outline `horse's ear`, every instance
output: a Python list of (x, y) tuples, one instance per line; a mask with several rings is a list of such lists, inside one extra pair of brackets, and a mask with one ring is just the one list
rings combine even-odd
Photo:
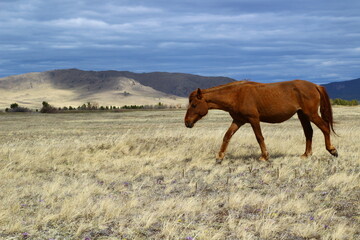
[(198, 99), (202, 99), (203, 96), (202, 95), (201, 89), (199, 87), (197, 90), (197, 97)]

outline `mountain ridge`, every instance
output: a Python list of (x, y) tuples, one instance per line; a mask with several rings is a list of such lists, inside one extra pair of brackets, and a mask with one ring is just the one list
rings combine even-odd
[(321, 85), (326, 88), (329, 95), (331, 99), (339, 98), (347, 100), (356, 100), (360, 101), (360, 78), (359, 78), (351, 80), (338, 82), (333, 82), (326, 84)]
[(234, 79), (223, 77), (207, 77), (190, 74), (161, 72), (141, 73), (135, 73), (127, 71), (85, 71), (77, 69), (59, 69), (48, 71), (23, 74), (10, 76), (0, 79), (0, 107), (4, 108), (13, 102), (17, 102), (30, 107), (39, 107), (42, 101), (47, 101), (57, 106), (78, 105), (87, 102), (96, 102), (102, 105), (151, 105), (161, 103), (171, 105), (186, 105), (188, 94), (196, 88), (206, 88), (234, 81)]
[[(5, 108), (15, 102), (28, 107), (36, 108), (41, 107), (41, 101), (47, 101), (56, 106), (78, 106), (88, 102), (95, 102), (101, 105), (114, 105), (118, 106), (129, 105), (154, 105), (160, 102), (164, 104), (186, 106), (189, 93), (198, 88), (204, 89), (219, 85), (229, 83), (237, 80), (226, 77), (207, 77), (198, 75), (183, 73), (156, 72), (144, 73), (137, 73), (126, 71), (117, 71), (113, 70), (103, 71), (85, 71), (77, 69), (59, 69), (42, 72), (36, 72), (10, 76), (4, 78), (0, 78), (0, 108)], [(340, 98), (348, 100), (356, 99), (360, 101), (360, 78), (353, 80), (323, 84), (326, 88), (329, 94), (330, 98)]]
[[(69, 79), (73, 79), (75, 75), (78, 81), (84, 78), (92, 83), (91, 80), (102, 80), (103, 83), (110, 84), (111, 79), (121, 77), (133, 79), (143, 85), (148, 86), (165, 93), (182, 97), (187, 97), (191, 91), (199, 87), (202, 88), (208, 88), (214, 86), (231, 82), (237, 80), (226, 77), (207, 77), (198, 75), (183, 73), (156, 72), (142, 73), (137, 73), (126, 71), (117, 71), (113, 70), (103, 71), (84, 71), (77, 69), (68, 69), (64, 70), (57, 70), (47, 71), (56, 79), (57, 73), (64, 74), (72, 73)], [(58, 81), (53, 82), (61, 87)], [(104, 79), (108, 79), (108, 81), (104, 81)], [(64, 84), (64, 81), (60, 82)]]

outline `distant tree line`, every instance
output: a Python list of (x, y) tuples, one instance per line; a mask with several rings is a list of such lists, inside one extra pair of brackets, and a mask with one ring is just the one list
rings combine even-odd
[[(132, 109), (159, 109), (176, 108), (180, 108), (180, 105), (175, 106), (173, 105), (167, 105), (160, 102), (155, 105), (125, 105), (121, 107), (115, 106), (99, 106), (99, 104), (89, 102), (77, 107), (67, 106), (69, 107), (55, 107), (51, 105), (48, 102), (44, 101), (42, 103), (42, 108), (40, 109), (40, 113), (56, 113), (67, 112), (74, 111), (72, 112), (97, 111), (118, 111)], [(6, 112), (32, 112), (32, 110), (28, 108), (19, 106), (20, 105), (16, 103), (10, 104), (10, 108), (5, 109)], [(39, 112), (38, 108), (34, 111)]]
[[(99, 104), (89, 102), (77, 107), (67, 106), (69, 107), (55, 107), (51, 105), (48, 102), (44, 101), (42, 103), (42, 107), (40, 110), (41, 113), (54, 113), (67, 112), (74, 111), (72, 112), (97, 111), (114, 111), (114, 112), (123, 110), (136, 109), (163, 109), (180, 108), (180, 105), (167, 105), (160, 102), (154, 105), (125, 105), (120, 107), (116, 106), (99, 106)], [(354, 106), (359, 106), (359, 100), (346, 100), (337, 98), (335, 99), (331, 99), (331, 105)], [(5, 108), (5, 112), (34, 112), (30, 108), (20, 106), (18, 103), (14, 103), (10, 105), (10, 108)], [(38, 108), (34, 111), (39, 112)]]
[(6, 108), (5, 111), (8, 112), (31, 112), (31, 109), (24, 107), (19, 106), (17, 103), (14, 103), (10, 105), (10, 108)]
[(175, 108), (179, 108), (179, 106), (167, 105), (164, 104), (160, 102), (158, 104), (154, 105), (125, 105), (120, 108), (123, 109), (160, 109)]
[[(69, 107), (55, 107), (51, 105), (48, 102), (44, 101), (42, 103), (42, 107), (40, 110), (41, 113), (52, 113), (69, 112), (74, 111), (72, 112), (97, 111), (114, 111), (114, 112), (123, 110), (140, 109), (163, 109), (180, 108), (180, 105), (167, 105), (160, 102), (154, 105), (125, 105), (120, 107), (116, 106), (99, 106), (99, 104), (89, 102), (77, 107), (67, 106)], [(331, 105), (354, 106), (359, 106), (359, 100), (346, 100), (337, 98), (335, 99), (331, 99)], [(30, 108), (20, 106), (18, 103), (14, 103), (10, 105), (10, 108), (5, 108), (5, 112), (34, 112)], [(34, 111), (39, 112), (39, 110), (37, 109)]]
[(346, 100), (338, 98), (334, 99), (331, 100), (332, 105), (336, 105), (351, 106), (355, 106), (359, 105), (359, 101), (357, 100)]

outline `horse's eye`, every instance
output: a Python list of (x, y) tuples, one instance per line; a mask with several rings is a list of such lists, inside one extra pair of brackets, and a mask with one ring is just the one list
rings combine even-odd
[(196, 108), (196, 105), (195, 104), (191, 104), (192, 109), (193, 108)]

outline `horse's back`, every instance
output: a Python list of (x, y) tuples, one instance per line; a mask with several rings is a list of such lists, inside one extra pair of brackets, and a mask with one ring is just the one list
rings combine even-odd
[(319, 103), (319, 95), (316, 84), (302, 80), (295, 80), (291, 81), (254, 85), (248, 85), (248, 95), (252, 100), (261, 120), (262, 121), (275, 123), (284, 121), (288, 119), (301, 109), (308, 109), (310, 105), (313, 108), (317, 108)]
[(275, 100), (277, 99), (283, 101), (287, 100), (288, 101), (292, 101), (310, 99), (312, 100), (320, 97), (317, 89), (318, 85), (315, 84), (308, 81), (302, 80), (291, 80), (293, 81), (278, 82), (274, 83), (262, 84), (257, 90), (259, 95), (265, 95)]

